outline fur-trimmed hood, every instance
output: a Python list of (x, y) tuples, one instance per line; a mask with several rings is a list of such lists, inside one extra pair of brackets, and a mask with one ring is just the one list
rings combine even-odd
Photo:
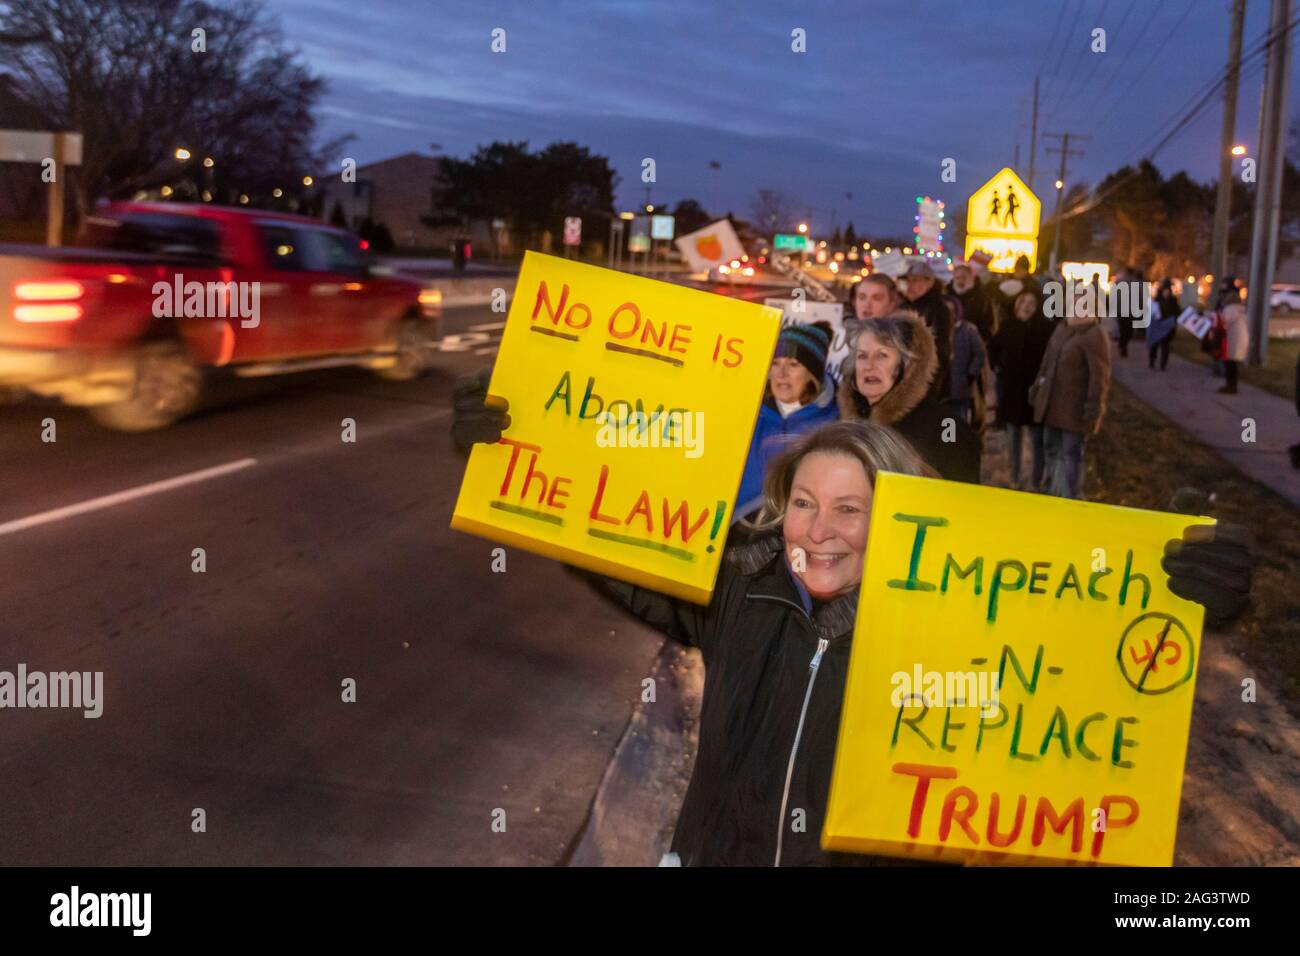
[[(887, 318), (904, 322), (908, 325), (912, 351), (917, 356), (906, 363), (902, 377), (873, 407), (857, 389), (851, 355), (837, 394), (837, 400), (842, 420), (868, 420), (879, 425), (892, 426), (916, 408), (927, 396), (939, 365), (933, 336), (916, 312), (902, 308), (890, 314)], [(864, 326), (870, 327), (870, 320)]]

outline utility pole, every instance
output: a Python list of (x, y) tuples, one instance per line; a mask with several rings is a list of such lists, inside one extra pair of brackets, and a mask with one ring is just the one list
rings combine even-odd
[(1039, 77), (1036, 75), (1034, 83), (1034, 93), (1031, 125), (1030, 150), (1028, 173), (1028, 184), (1032, 192), (1035, 188), (1034, 178), (1035, 179), (1039, 101)]
[(1053, 246), (1048, 269), (1054, 274), (1058, 266), (1062, 228), (1061, 209), (1067, 174), (1067, 164), (1069, 155), (1082, 156), (1084, 151), (1070, 149), (1071, 140), (1088, 140), (1089, 136), (1067, 133), (1043, 133), (1045, 137), (1061, 140), (1061, 148), (1048, 148), (1044, 151), (1049, 154), (1059, 154), (1061, 158), (1059, 168), (1056, 206), (1054, 216), (1054, 235)]
[(1265, 80), (1263, 118), (1259, 147), (1258, 168), (1259, 178), (1256, 191), (1247, 305), (1250, 325), (1249, 364), (1260, 365), (1266, 359), (1271, 287), (1275, 268), (1280, 217), (1280, 207), (1286, 139), (1292, 0), (1272, 0), (1270, 11), (1270, 33)]
[(1245, 7), (1245, 0), (1233, 0), (1220, 148), (1219, 180), (1217, 188), (1210, 268), (1216, 284), (1227, 274), (1228, 242), (1232, 184), (1232, 151), (1235, 135), (1235, 123)]

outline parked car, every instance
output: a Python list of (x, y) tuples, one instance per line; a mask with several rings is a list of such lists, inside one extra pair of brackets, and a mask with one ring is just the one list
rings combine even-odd
[(349, 232), (308, 218), (259, 210), (167, 203), (107, 203), (85, 219), (76, 247), (0, 246), (0, 393), (16, 389), (84, 406), (101, 425), (130, 432), (167, 426), (199, 406), (208, 371), (224, 367), (241, 376), (270, 375), (336, 365), (361, 365), (389, 379), (406, 380), (422, 374), (441, 332), (441, 294), (417, 280), (372, 268), (362, 241)]
[(1279, 284), (1273, 284), (1270, 300), (1270, 310), (1285, 314), (1293, 312), (1300, 312), (1300, 286)]

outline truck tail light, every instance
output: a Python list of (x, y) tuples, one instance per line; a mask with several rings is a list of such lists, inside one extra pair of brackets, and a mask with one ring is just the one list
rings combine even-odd
[(82, 317), (84, 311), (80, 305), (73, 303), (45, 303), (41, 304), (30, 304), (15, 306), (14, 317), (18, 322), (29, 323), (48, 323), (76, 321)]
[(25, 323), (52, 323), (77, 321), (82, 317), (84, 309), (75, 300), (82, 298), (85, 290), (81, 283), (73, 280), (33, 280), (19, 282), (14, 285), (14, 297), (18, 302), (14, 309), (14, 320)]
[(84, 294), (84, 288), (80, 283), (72, 280), (41, 280), (17, 282), (14, 288), (15, 298), (29, 302), (38, 301), (42, 302), (78, 299)]

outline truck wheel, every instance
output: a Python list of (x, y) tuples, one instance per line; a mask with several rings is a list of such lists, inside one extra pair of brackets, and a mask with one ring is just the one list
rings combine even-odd
[(430, 342), (429, 331), (423, 322), (417, 319), (405, 319), (400, 323), (397, 333), (395, 364), (376, 369), (376, 374), (387, 380), (396, 381), (408, 381), (417, 378), (425, 372), (429, 366), (428, 349)]
[(202, 371), (190, 358), (181, 344), (173, 341), (150, 344), (137, 349), (135, 357), (135, 384), (133, 396), (123, 401), (91, 407), (89, 411), (93, 419), (103, 426), (120, 431), (139, 432), (162, 428), (184, 417), (198, 406), (202, 393)]

